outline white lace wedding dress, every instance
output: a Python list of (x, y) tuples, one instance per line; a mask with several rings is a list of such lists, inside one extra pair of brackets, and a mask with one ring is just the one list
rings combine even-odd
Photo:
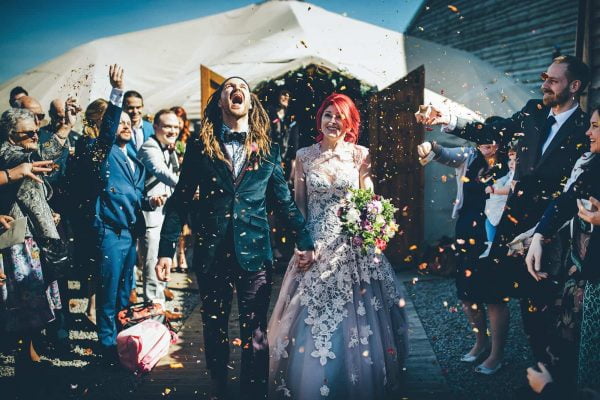
[(367, 148), (343, 142), (332, 151), (321, 152), (319, 143), (299, 150), (297, 154), (304, 170), (307, 192), (307, 225), (315, 242), (317, 259), (307, 272), (298, 272), (296, 258), (291, 259), (268, 329), (270, 348), (270, 398), (315, 399), (324, 397), (339, 399), (382, 399), (400, 390), (400, 375), (407, 352), (407, 320), (404, 309), (403, 293), (386, 256), (373, 254), (362, 255), (342, 232), (340, 221), (337, 215), (342, 200), (350, 188), (359, 188), (359, 169), (368, 154)]

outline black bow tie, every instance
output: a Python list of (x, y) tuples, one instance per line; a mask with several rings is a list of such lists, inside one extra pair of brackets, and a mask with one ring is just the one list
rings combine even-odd
[(245, 142), (247, 134), (246, 132), (234, 132), (228, 131), (224, 133), (224, 135), (223, 139), (224, 143), (229, 143), (233, 141), (237, 141), (238, 143), (242, 144)]

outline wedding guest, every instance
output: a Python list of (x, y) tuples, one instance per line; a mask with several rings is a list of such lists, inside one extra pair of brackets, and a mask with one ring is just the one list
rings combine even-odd
[[(175, 106), (170, 109), (175, 112), (179, 120), (179, 125), (180, 133), (175, 145), (175, 150), (178, 157), (178, 164), (182, 165), (187, 143), (191, 136), (190, 127), (190, 122), (187, 118), (187, 114), (184, 108), (179, 106)], [(179, 239), (176, 254), (174, 258), (174, 266), (173, 270), (178, 270), (181, 272), (185, 272), (188, 270), (188, 266), (186, 256), (186, 248), (190, 242), (192, 233), (189, 223), (185, 223), (182, 228), (182, 232)]]
[(152, 124), (142, 118), (143, 114), (144, 104), (142, 95), (139, 92), (132, 90), (125, 92), (123, 99), (123, 108), (129, 117), (131, 122), (132, 135), (131, 140), (127, 145), (127, 148), (134, 157), (147, 139), (154, 134), (154, 132)]
[[(177, 156), (174, 150), (175, 143), (179, 134), (179, 121), (177, 115), (172, 110), (164, 109), (157, 112), (154, 118), (154, 135), (144, 143), (138, 153), (138, 158), (147, 170), (144, 189), (144, 193), (149, 196), (161, 196), (165, 201), (172, 195), (179, 178), (176, 172), (179, 168)], [(143, 290), (145, 299), (165, 306), (165, 299), (172, 300), (175, 296), (167, 286), (167, 282), (159, 281), (156, 275), (155, 268), (158, 258), (158, 247), (160, 239), (160, 232), (164, 217), (164, 207), (160, 206), (153, 210), (143, 212), (146, 227), (144, 237), (140, 239), (140, 244), (139, 248), (141, 261), (143, 268)], [(181, 314), (167, 311), (169, 320), (181, 319)]]
[(28, 96), (28, 92), (22, 87), (21, 86), (17, 86), (12, 89), (11, 90), (9, 96), (9, 103), (12, 108), (19, 108), (18, 106), (18, 102), (17, 102), (20, 98), (24, 96)]
[[(74, 254), (73, 261), (75, 269), (78, 273), (88, 300), (85, 315), (92, 324), (96, 325), (96, 302), (97, 276), (96, 272), (97, 262), (95, 233), (93, 227), (93, 214), (89, 213), (89, 204), (90, 200), (82, 190), (73, 190), (70, 197), (71, 211), (74, 245)], [(85, 164), (85, 155), (89, 146), (95, 141), (99, 134), (103, 118), (108, 106), (108, 101), (101, 99), (96, 99), (89, 104), (84, 113), (84, 124), (82, 137), (75, 143), (74, 154), (68, 159), (67, 180), (70, 187), (75, 188), (83, 188), (87, 183), (87, 176), (84, 172), (89, 166)]]
[(129, 298), (136, 255), (135, 239), (137, 234), (144, 232), (142, 210), (150, 210), (163, 204), (162, 197), (143, 197), (145, 171), (142, 163), (126, 149), (132, 137), (131, 121), (126, 113), (122, 113), (121, 102), (124, 84), (122, 68), (117, 65), (109, 67), (109, 76), (112, 90), (108, 107), (104, 114), (99, 136), (89, 144), (81, 158), (82, 173), (88, 178), (80, 181), (89, 183), (80, 189), (88, 196), (88, 215), (92, 216), (94, 230), (98, 248), (98, 275), (99, 285), (96, 304), (97, 308), (96, 312), (99, 350), (108, 363), (117, 362), (116, 341), (117, 332), (115, 319), (118, 311), (129, 305)]
[[(595, 108), (591, 118), (591, 126), (587, 133), (590, 145), (590, 152), (583, 155), (576, 163), (560, 195), (554, 199), (546, 209), (536, 229), (526, 259), (528, 270), (532, 277), (537, 281), (548, 279), (548, 274), (540, 269), (543, 256), (545, 239), (550, 239), (557, 230), (566, 222), (571, 220), (571, 232), (572, 236), (570, 258), (574, 265), (586, 281), (582, 305), (583, 309), (580, 334), (579, 349), (577, 379), (579, 388), (591, 388), (600, 391), (600, 376), (597, 372), (600, 368), (600, 266), (598, 262), (598, 247), (600, 243), (596, 227), (579, 218), (578, 200), (584, 210), (590, 210), (593, 206), (588, 199), (592, 196), (600, 199), (600, 117), (600, 108)], [(574, 369), (575, 365), (560, 365), (564, 369)]]
[(34, 98), (30, 96), (21, 96), (16, 102), (18, 108), (27, 109), (33, 113), (35, 118), (36, 125), (38, 129), (42, 126), (46, 115), (39, 101)]
[[(39, 366), (40, 358), (36, 350), (41, 344), (41, 331), (47, 324), (55, 319), (56, 311), (62, 308), (54, 265), (42, 264), (40, 248), (51, 240), (60, 241), (51, 210), (47, 200), (50, 189), (42, 176), (32, 176), (33, 173), (48, 171), (49, 162), (31, 163), (32, 159), (38, 157), (38, 129), (34, 115), (29, 110), (12, 108), (3, 113), (0, 119), (0, 125), (5, 139), (0, 146), (0, 169), (4, 177), (0, 183), (0, 214), (4, 215), (4, 222), (27, 217), (27, 223), (23, 241), (1, 251), (0, 268), (7, 280), (1, 291), (2, 324), (3, 338), (7, 338), (16, 344), (15, 373), (20, 392), (32, 395), (30, 383), (32, 368)], [(53, 140), (46, 150), (48, 154), (59, 154), (60, 146)], [(34, 178), (17, 181), (26, 176)]]
[[(507, 332), (496, 328), (507, 323), (503, 319), (509, 316), (503, 312), (503, 304), (499, 307), (494, 303), (487, 303), (479, 290), (479, 277), (480, 273), (479, 257), (485, 249), (486, 235), (485, 227), (486, 217), (485, 213), (487, 182), (490, 174), (497, 161), (497, 145), (492, 143), (471, 147), (446, 148), (434, 142), (426, 142), (418, 146), (418, 155), (426, 161), (431, 152), (435, 153), (434, 161), (454, 168), (457, 182), (457, 195), (454, 205), (452, 217), (457, 219), (455, 227), (455, 253), (457, 260), (456, 282), (457, 296), (475, 334), (476, 340), (471, 350), (461, 357), (461, 361), (472, 363), (481, 358), (488, 350), (490, 346), (487, 334), (485, 303), (489, 314), (492, 336), (490, 358), (502, 359)], [(479, 366), (474, 371), (490, 375), (498, 370), (487, 370)]]
[[(545, 264), (544, 269), (552, 278), (541, 282), (534, 279), (527, 273), (522, 256), (508, 256), (509, 244), (520, 234), (529, 234), (552, 199), (552, 195), (560, 190), (563, 179), (568, 176), (575, 162), (584, 151), (585, 135), (589, 122), (586, 114), (579, 105), (578, 99), (590, 81), (590, 68), (574, 56), (561, 56), (554, 59), (546, 72), (541, 73), (543, 100), (530, 100), (523, 109), (512, 116), (492, 124), (470, 123), (449, 113), (431, 107), (423, 114), (417, 112), (417, 121), (432, 125), (441, 124), (445, 132), (478, 143), (496, 142), (504, 149), (512, 139), (518, 139), (514, 194), (509, 197), (488, 257), (484, 258), (486, 275), (481, 285), (488, 304), (497, 303), (505, 317), (500, 319), (507, 322), (495, 328), (499, 331), (506, 332), (508, 328), (508, 309), (502, 302), (509, 295), (521, 298), (521, 312), (525, 330), (535, 357), (539, 361), (550, 363), (551, 356), (546, 351), (549, 338), (547, 333), (553, 329), (556, 309), (553, 305), (561, 287), (560, 282), (560, 255)], [(488, 371), (497, 370), (502, 363), (502, 359), (491, 357), (481, 365)]]
[(485, 224), (487, 240), (490, 246), (493, 242), (495, 235), (497, 226), (503, 213), (512, 185), (513, 178), (516, 165), (516, 152), (511, 149), (508, 154), (508, 172), (503, 176), (495, 180), (492, 185), (486, 186), (485, 191), (489, 196), (488, 200), (486, 201), (485, 208), (486, 220)]

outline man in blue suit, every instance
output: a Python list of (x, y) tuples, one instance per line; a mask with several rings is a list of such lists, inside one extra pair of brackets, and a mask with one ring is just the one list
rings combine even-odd
[(112, 87), (109, 106), (104, 115), (99, 136), (95, 141), (89, 143), (82, 157), (82, 169), (88, 178), (80, 181), (86, 183), (89, 187), (81, 188), (91, 195), (87, 200), (87, 213), (97, 235), (98, 255), (98, 278), (100, 285), (97, 295), (97, 326), (101, 353), (110, 361), (116, 361), (116, 339), (117, 333), (115, 317), (119, 310), (129, 305), (129, 294), (131, 289), (133, 269), (136, 259), (135, 239), (144, 229), (142, 210), (150, 211), (164, 204), (163, 197), (147, 197), (143, 196), (145, 174), (144, 165), (126, 149), (133, 135), (129, 116), (121, 111), (121, 101), (123, 93), (123, 69), (115, 64), (110, 69), (109, 74)]
[(131, 155), (136, 156), (144, 142), (154, 135), (154, 130), (152, 124), (142, 119), (144, 105), (142, 96), (139, 92), (132, 90), (125, 92), (123, 99), (124, 109), (131, 121), (132, 129), (132, 136), (130, 141), (127, 146), (128, 151)]

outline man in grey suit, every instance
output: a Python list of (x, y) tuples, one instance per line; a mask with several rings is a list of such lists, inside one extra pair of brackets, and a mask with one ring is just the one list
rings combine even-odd
[[(165, 109), (157, 112), (154, 119), (154, 134), (141, 147), (137, 155), (138, 159), (143, 163), (147, 171), (145, 186), (146, 195), (153, 196), (163, 196), (165, 200), (172, 194), (179, 178), (177, 174), (179, 167), (177, 157), (173, 149), (179, 133), (179, 119), (173, 111)], [(139, 250), (144, 271), (144, 295), (145, 299), (164, 305), (165, 299), (165, 293), (171, 298), (171, 294), (167, 288), (167, 283), (157, 279), (154, 266), (157, 264), (158, 247), (160, 239), (160, 232), (164, 217), (162, 205), (153, 211), (144, 212), (146, 227), (145, 236), (139, 241)], [(178, 315), (171, 313), (171, 317), (177, 319)]]

